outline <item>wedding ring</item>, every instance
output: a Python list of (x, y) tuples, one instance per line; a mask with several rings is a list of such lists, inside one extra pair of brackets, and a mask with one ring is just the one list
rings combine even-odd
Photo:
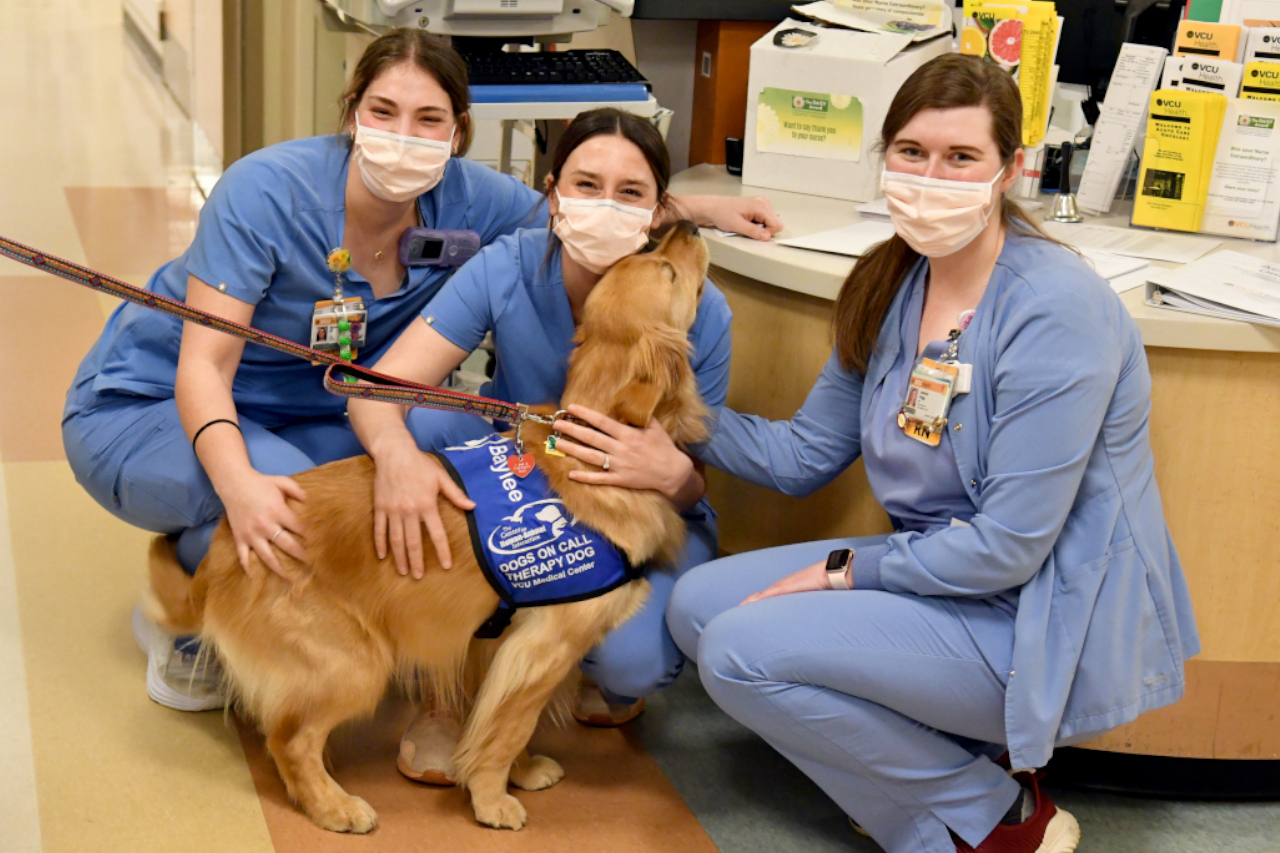
[(282, 526), (273, 537), (269, 540), (269, 544), (273, 544), (276, 538), (284, 532), (284, 528)]
[(609, 456), (606, 452), (604, 455), (604, 461), (602, 466), (602, 470), (607, 471), (610, 469), (610, 463)]

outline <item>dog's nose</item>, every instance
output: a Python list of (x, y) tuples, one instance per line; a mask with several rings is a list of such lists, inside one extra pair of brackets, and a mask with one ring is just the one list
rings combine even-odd
[(694, 236), (699, 236), (699, 229), (696, 223), (690, 220), (681, 220), (676, 226), (684, 232)]

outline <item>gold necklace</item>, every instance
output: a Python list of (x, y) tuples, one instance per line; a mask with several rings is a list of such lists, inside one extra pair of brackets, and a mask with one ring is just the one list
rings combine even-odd
[[(374, 252), (374, 262), (381, 262), (385, 256), (385, 250), (379, 250)], [(422, 223), (421, 212), (415, 209), (415, 224), (421, 227)], [(398, 239), (393, 242), (398, 243)]]

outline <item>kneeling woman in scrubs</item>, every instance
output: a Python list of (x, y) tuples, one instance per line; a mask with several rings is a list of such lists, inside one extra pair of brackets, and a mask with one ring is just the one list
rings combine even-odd
[[(587, 297), (608, 267), (641, 249), (673, 203), (667, 193), (669, 162), (664, 142), (650, 123), (609, 108), (581, 114), (568, 127), (555, 153), (547, 187), (553, 226), (522, 230), (494, 242), (461, 268), (375, 367), (380, 371), (434, 385), (447, 375), (492, 331), (496, 348), (496, 373), (484, 395), (531, 404), (558, 402), (564, 390), (573, 339)], [(618, 725), (640, 713), (643, 697), (669, 683), (679, 672), (684, 659), (663, 623), (666, 603), (679, 572), (717, 556), (715, 517), (703, 498), (703, 480), (690, 459), (658, 428), (642, 430), (616, 425), (610, 428), (632, 446), (614, 451), (608, 469), (627, 472), (633, 487), (661, 491), (684, 513), (690, 535), (675, 570), (649, 572), (653, 592), (643, 609), (590, 653), (581, 668), (598, 685), (579, 696), (576, 716), (589, 724)], [(453, 485), (438, 463), (419, 450), (450, 445), (492, 433), (492, 426), (476, 416), (412, 409), (353, 399), (349, 408), (352, 424), (375, 462), (375, 539), (379, 554), (394, 552), (398, 565), (422, 576), (421, 527), (427, 527), (446, 565), (448, 544), (440, 533), (436, 494)], [(702, 396), (711, 407), (723, 405), (727, 392), (730, 349), (730, 312), (723, 294), (707, 281), (690, 334), (691, 362)], [(413, 724), (402, 745), (400, 769), (420, 781), (447, 781), (457, 723), (427, 711)], [(570, 455), (589, 454), (589, 464), (605, 464), (597, 451), (564, 447)]]
[[(356, 356), (363, 365), (380, 358), (453, 272), (443, 267), (403, 267), (396, 256), (399, 237), (410, 226), (474, 230), (485, 243), (547, 218), (544, 198), (511, 177), (462, 158), (471, 138), (466, 68), (460, 56), (443, 42), (417, 31), (397, 30), (377, 40), (364, 52), (344, 97), (343, 133), (285, 142), (251, 154), (228, 168), (204, 207), (193, 246), (154, 275), (148, 288), (220, 316), (291, 340), (309, 343), (316, 303), (334, 298), (335, 281), (325, 259), (337, 246), (349, 250), (353, 268), (344, 275), (344, 296), (360, 296), (368, 310), (366, 340)], [(304, 531), (285, 499), (306, 497), (288, 475), (363, 452), (345, 417), (345, 400), (324, 392), (321, 368), (211, 330), (129, 304), (117, 310), (79, 370), (68, 396), (62, 429), (67, 456), (78, 480), (102, 506), (134, 526), (175, 535), (179, 561), (194, 573), (224, 512), (228, 516), (242, 563), (249, 569), (251, 551), (273, 571), (281, 569), (274, 548), (302, 558)], [(135, 635), (149, 651), (148, 692), (154, 700), (180, 710), (221, 707), (216, 671), (192, 672), (190, 648), (162, 636), (135, 612)], [(713, 209), (692, 198), (688, 206), (725, 227), (748, 226), (740, 214), (772, 220), (765, 203), (745, 198)]]
[(1140, 333), (1118, 298), (1079, 256), (1043, 236), (1007, 194), (1022, 167), (1020, 98), (1014, 81), (996, 66), (954, 54), (929, 62), (908, 79), (892, 102), (882, 131), (883, 184), (897, 235), (859, 260), (835, 303), (835, 351), (798, 414), (780, 423), (723, 410), (701, 457), (707, 464), (791, 495), (809, 494), (863, 456), (871, 489), (894, 523), (894, 534), (787, 546), (721, 559), (687, 573), (674, 590), (667, 623), (715, 702), (798, 766), (889, 853), (996, 851), (1068, 852), (1078, 843), (1079, 826), (1040, 791), (1033, 776), (1005, 771), (1044, 767), (1056, 746), (1082, 741), (1177, 700), (1184, 691), (1183, 661), (1200, 650), (1188, 591), (1162, 512), (1148, 435), (1151, 383)]

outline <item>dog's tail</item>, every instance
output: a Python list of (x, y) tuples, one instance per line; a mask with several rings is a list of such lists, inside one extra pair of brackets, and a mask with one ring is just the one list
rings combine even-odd
[(202, 624), (203, 610), (202, 601), (199, 605), (192, 596), (194, 579), (183, 570), (177, 559), (175, 541), (166, 536), (158, 536), (152, 542), (149, 553), (150, 585), (144, 592), (142, 605), (145, 615), (171, 634), (179, 636), (199, 633)]

